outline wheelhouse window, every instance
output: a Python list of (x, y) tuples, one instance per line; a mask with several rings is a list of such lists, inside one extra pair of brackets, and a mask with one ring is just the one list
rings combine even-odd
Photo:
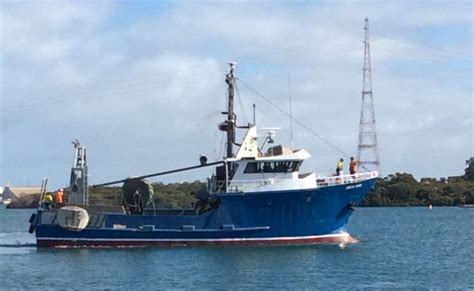
[(248, 174), (257, 173), (289, 173), (293, 172), (298, 171), (300, 166), (301, 162), (297, 161), (280, 161), (276, 162), (248, 162), (244, 171), (244, 173)]
[[(226, 166), (218, 166), (216, 169), (216, 176), (218, 181), (224, 181), (225, 179), (226, 170)], [(238, 167), (239, 167), (239, 164), (235, 163), (231, 163), (227, 165), (229, 166), (228, 178), (231, 179), (232, 179), (236, 172)]]

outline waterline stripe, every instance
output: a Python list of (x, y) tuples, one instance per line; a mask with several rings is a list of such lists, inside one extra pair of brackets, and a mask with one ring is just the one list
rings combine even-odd
[(177, 242), (211, 242), (244, 241), (264, 241), (281, 240), (286, 241), (308, 239), (345, 237), (349, 238), (351, 236), (347, 233), (341, 233), (339, 234), (332, 234), (312, 236), (283, 237), (261, 238), (227, 238), (205, 239), (199, 239), (191, 238), (187, 239), (159, 238), (143, 238), (145, 239), (137, 238), (68, 238), (46, 237), (38, 237), (37, 239), (38, 241), (47, 240), (75, 241), (115, 241), (146, 242), (150, 241)]

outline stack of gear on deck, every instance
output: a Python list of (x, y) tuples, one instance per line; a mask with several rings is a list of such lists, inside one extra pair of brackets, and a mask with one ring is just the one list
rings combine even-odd
[(136, 214), (141, 215), (144, 211), (144, 207), (152, 200), (153, 192), (153, 188), (151, 184), (147, 181), (143, 179), (129, 178), (124, 183), (122, 187), (123, 197), (123, 203), (126, 208), (128, 208), (131, 214)]

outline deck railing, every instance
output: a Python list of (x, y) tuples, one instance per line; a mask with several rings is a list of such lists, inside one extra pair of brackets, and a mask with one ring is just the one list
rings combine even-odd
[(357, 173), (352, 175), (350, 174), (346, 175), (332, 176), (328, 176), (322, 177), (320, 176), (316, 178), (317, 187), (331, 186), (334, 185), (341, 184), (354, 183), (362, 181), (369, 179), (378, 177), (379, 175), (377, 171), (373, 171), (371, 172)]

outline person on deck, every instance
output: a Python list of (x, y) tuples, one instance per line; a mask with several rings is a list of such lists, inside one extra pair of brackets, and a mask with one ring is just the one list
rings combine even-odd
[(47, 192), (43, 198), (43, 203), (44, 209), (49, 210), (52, 206), (53, 198), (51, 193), (49, 192)]
[(351, 175), (355, 175), (357, 172), (357, 161), (353, 158), (355, 157), (351, 157), (350, 159), (349, 170)]
[(60, 189), (56, 191), (54, 197), (54, 201), (57, 206), (60, 206), (64, 204), (64, 193), (63, 189)]
[(338, 162), (337, 164), (336, 171), (336, 175), (338, 176), (342, 176), (343, 174), (343, 161), (345, 161), (341, 158)]

